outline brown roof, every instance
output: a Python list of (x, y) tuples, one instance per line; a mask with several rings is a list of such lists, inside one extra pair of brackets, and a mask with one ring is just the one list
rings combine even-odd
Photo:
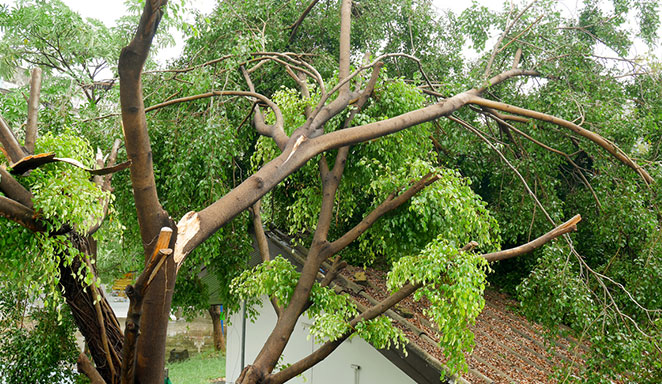
[[(555, 383), (551, 376), (557, 366), (572, 366), (575, 375), (583, 365), (582, 355), (586, 352), (586, 346), (577, 343), (571, 338), (559, 337), (547, 342), (542, 335), (546, 332), (542, 326), (530, 322), (512, 310), (518, 303), (502, 293), (489, 289), (485, 293), (485, 306), (472, 329), (475, 336), (475, 347), (472, 354), (467, 357), (470, 372), (451, 381), (467, 383)], [(428, 321), (423, 313), (426, 305), (425, 300), (415, 301), (409, 296), (386, 314), (394, 320), (395, 326), (403, 330), (410, 342), (407, 357), (400, 351), (390, 350), (380, 352), (418, 383), (439, 383), (442, 372), (446, 371), (444, 364), (446, 360), (437, 343), (439, 339), (436, 327)], [(385, 286), (386, 273), (383, 271), (347, 266), (334, 281), (336, 290), (348, 293), (353, 298), (360, 308), (370, 306), (387, 297), (388, 292)], [(267, 235), (285, 251), (296, 262), (301, 264), (307, 251), (301, 247), (291, 247), (288, 238), (277, 230)], [(358, 285), (355, 278), (357, 272), (365, 272), (366, 281)]]

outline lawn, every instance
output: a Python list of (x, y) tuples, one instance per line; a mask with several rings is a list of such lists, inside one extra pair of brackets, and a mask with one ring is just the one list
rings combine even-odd
[(219, 352), (206, 352), (199, 355), (196, 355), (185, 361), (173, 363), (168, 363), (167, 367), (169, 371), (169, 377), (172, 384), (208, 384), (211, 382), (219, 382), (215, 380), (225, 376), (225, 356)]

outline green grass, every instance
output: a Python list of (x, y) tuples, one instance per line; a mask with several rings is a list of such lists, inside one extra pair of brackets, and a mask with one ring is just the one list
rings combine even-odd
[(225, 356), (219, 352), (206, 352), (199, 355), (196, 355), (185, 361), (167, 364), (170, 379), (173, 384), (208, 384), (213, 379), (217, 379), (225, 376)]

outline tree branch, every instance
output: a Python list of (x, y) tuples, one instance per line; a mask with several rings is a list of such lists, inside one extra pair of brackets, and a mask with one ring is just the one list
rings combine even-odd
[(274, 374), (269, 375), (265, 380), (265, 384), (279, 384), (287, 381), (323, 360), (327, 357), (345, 340), (354, 332), (354, 328), (359, 322), (371, 320), (382, 314), (391, 308), (396, 304), (416, 291), (423, 284), (413, 284), (407, 283), (396, 292), (381, 302), (362, 313), (350, 322), (350, 330), (336, 340), (327, 342), (311, 354), (282, 370)]
[(577, 230), (576, 224), (581, 220), (581, 216), (578, 214), (573, 217), (569, 220), (553, 229), (545, 234), (527, 243), (511, 249), (480, 255), (490, 262), (509, 259), (517, 256), (531, 252), (552, 240), (563, 235)]
[(320, 0), (312, 0), (301, 15), (300, 16), (292, 25), (287, 28), (292, 30), (291, 31), (288, 41), (288, 45), (292, 43), (298, 29), (304, 20), (313, 8), (318, 2)]
[(42, 73), (41, 69), (37, 67), (32, 70), (30, 95), (28, 103), (28, 114), (26, 127), (25, 144), (25, 148), (29, 154), (33, 154), (38, 131), (37, 126), (39, 107), (39, 102), (41, 86), (41, 77)]
[[(264, 136), (272, 137), (277, 145), (282, 151), (285, 147), (289, 138), (285, 133), (283, 129), (284, 122), (281, 111), (277, 105), (267, 98), (261, 95), (260, 100), (264, 101), (274, 112), (276, 119), (275, 124), (271, 125), (266, 124), (264, 117), (259, 106), (255, 106), (254, 125), (258, 133)], [(242, 73), (251, 93), (256, 94), (255, 89), (249, 74), (243, 66), (241, 68)]]
[(167, 249), (173, 230), (167, 227), (163, 227), (160, 233), (153, 253), (145, 269), (138, 278), (134, 285), (128, 285), (126, 288), (126, 293), (130, 300), (129, 310), (127, 314), (122, 355), (121, 380), (121, 384), (133, 384), (135, 377), (136, 355), (137, 340), (140, 333), (140, 321), (142, 313), (142, 305), (145, 294), (151, 282), (167, 258), (172, 254), (172, 250)]
[(8, 158), (11, 164), (15, 163), (19, 161), (26, 156), (26, 153), (21, 146), (15, 136), (11, 129), (7, 124), (4, 119), (0, 116), (0, 143), (4, 149), (3, 153), (4, 152)]
[(34, 232), (43, 232), (47, 229), (35, 219), (35, 212), (31, 209), (22, 204), (4, 196), (0, 196), (0, 216), (13, 221)]
[(8, 197), (30, 209), (34, 208), (32, 200), (33, 196), (31, 192), (24, 187), (2, 166), (0, 166), (0, 190)]
[(417, 193), (426, 187), (438, 180), (440, 176), (429, 173), (420, 179), (406, 191), (398, 195), (396, 192), (391, 193), (385, 200), (358, 224), (338, 239), (331, 243), (326, 252), (328, 256), (335, 254), (347, 246), (361, 235), (375, 223), (380, 218), (385, 214), (397, 208), (410, 199)]
[(77, 360), (77, 367), (78, 371), (84, 374), (90, 379), (90, 384), (106, 384), (105, 380), (102, 377), (84, 353), (80, 353)]
[(583, 137), (588, 139), (601, 147), (621, 162), (631, 168), (639, 174), (647, 185), (654, 183), (654, 179), (649, 175), (647, 171), (637, 164), (623, 151), (613, 143), (596, 133), (585, 129), (573, 123), (563, 119), (543, 113), (518, 107), (503, 103), (489, 100), (478, 97), (471, 98), (470, 103), (484, 107), (493, 108), (504, 112), (513, 113), (524, 116), (551, 123), (569, 129)]

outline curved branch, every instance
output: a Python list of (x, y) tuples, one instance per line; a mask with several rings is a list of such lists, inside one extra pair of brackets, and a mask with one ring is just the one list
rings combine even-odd
[(592, 141), (604, 149), (621, 162), (631, 168), (640, 175), (647, 185), (654, 183), (654, 179), (649, 175), (647, 171), (637, 164), (623, 151), (613, 143), (596, 133), (585, 129), (571, 122), (554, 116), (539, 112), (522, 108), (499, 102), (489, 100), (479, 97), (475, 97), (470, 100), (470, 103), (499, 110), (505, 112), (521, 115), (547, 122), (569, 129), (578, 134)]

